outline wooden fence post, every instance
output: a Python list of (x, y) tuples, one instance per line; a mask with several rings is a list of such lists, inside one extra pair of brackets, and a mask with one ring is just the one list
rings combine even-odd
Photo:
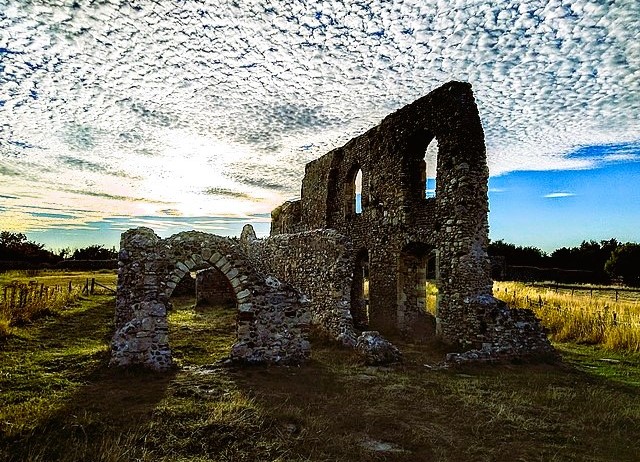
[(92, 278), (91, 281), (91, 285), (90, 292), (93, 296), (94, 293), (95, 283), (95, 278)]

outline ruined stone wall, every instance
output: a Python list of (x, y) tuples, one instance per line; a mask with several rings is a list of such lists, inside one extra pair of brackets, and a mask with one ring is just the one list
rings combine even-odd
[(264, 239), (256, 239), (253, 229), (250, 225), (245, 225), (240, 242), (244, 252), (260, 271), (272, 274), (282, 281), (286, 281), (307, 296), (313, 323), (318, 325), (332, 337), (346, 345), (355, 346), (357, 338), (350, 309), (350, 295), (353, 266), (350, 243), (347, 238), (333, 230), (318, 230), (295, 234), (279, 235)]
[[(370, 280), (370, 325), (381, 330), (408, 332), (412, 330), (411, 320), (420, 315), (420, 306), (407, 306), (398, 311), (400, 268), (407, 265), (402, 260), (404, 248), (420, 245), (436, 248), (441, 256), (439, 287), (441, 294), (437, 323), (440, 334), (447, 341), (468, 344), (477, 342), (476, 333), (478, 326), (476, 308), (465, 304), (463, 299), (476, 295), (490, 293), (491, 282), (486, 251), (488, 229), (487, 220), (487, 181), (488, 177), (482, 128), (470, 85), (458, 82), (451, 82), (388, 116), (377, 126), (339, 148), (308, 164), (302, 184), (301, 213), (294, 217), (282, 212), (278, 220), (292, 222), (299, 218), (296, 230), (333, 228), (352, 239), (354, 252), (366, 250), (369, 256)], [(424, 155), (427, 147), (435, 137), (438, 143), (436, 198), (426, 198)], [(362, 170), (362, 213), (356, 213), (353, 204), (353, 183), (358, 169)], [(276, 234), (281, 227), (274, 223), (272, 234)]]
[[(323, 228), (334, 229), (351, 239), (353, 260), (365, 252), (369, 259), (369, 323), (372, 328), (387, 332), (398, 331), (419, 339), (432, 334), (428, 319), (423, 316), (422, 297), (410, 287), (419, 287), (424, 275), (415, 266), (422, 263), (422, 257), (412, 250), (422, 248), (433, 249), (438, 257), (438, 278), (439, 300), (435, 322), (437, 335), (447, 342), (460, 345), (467, 349), (485, 348), (489, 344), (501, 349), (505, 344), (505, 331), (523, 333), (505, 314), (499, 321), (491, 293), (490, 265), (486, 250), (488, 243), (488, 176), (483, 129), (470, 85), (459, 82), (450, 82), (388, 116), (377, 126), (306, 166), (299, 207), (279, 210), (272, 223), (272, 237), (293, 230), (297, 232)], [(436, 193), (434, 198), (426, 198), (425, 150), (434, 138), (438, 144)], [(362, 212), (356, 212), (354, 181), (358, 170), (362, 170)], [(415, 328), (421, 322), (424, 328)]]
[(275, 209), (271, 213), (271, 234), (279, 234), (294, 233), (300, 231), (301, 213), (301, 205), (300, 201), (287, 201)]
[(236, 341), (230, 353), (231, 358), (238, 361), (284, 364), (298, 363), (306, 359), (311, 351), (307, 338), (311, 317), (305, 301), (296, 290), (272, 277), (255, 270), (240, 248), (237, 240), (196, 232), (181, 233), (162, 240), (149, 228), (137, 228), (123, 233), (121, 239), (115, 321), (115, 331), (112, 342), (112, 364), (120, 366), (139, 364), (158, 370), (166, 370), (172, 366), (170, 343), (168, 332), (167, 312), (171, 307), (169, 299), (180, 280), (189, 272), (214, 267), (224, 275), (234, 292), (237, 305)]
[[(238, 360), (295, 363), (310, 353), (306, 335), (312, 320), (345, 343), (353, 346), (355, 337), (351, 307), (356, 307), (358, 325), (387, 333), (400, 332), (420, 341), (434, 335), (468, 350), (455, 358), (525, 356), (553, 351), (538, 321), (528, 313), (512, 311), (491, 296), (492, 286), (487, 248), (488, 242), (488, 173), (482, 125), (469, 83), (450, 82), (386, 117), (379, 125), (306, 166), (300, 201), (288, 201), (272, 212), (271, 238), (258, 240), (250, 227), (245, 227), (239, 241), (192, 231), (161, 240), (145, 227), (122, 234), (115, 333), (111, 361), (117, 364), (143, 363), (160, 370), (171, 365), (167, 336), (166, 312), (169, 295), (186, 272), (216, 266), (232, 285), (238, 307), (237, 340), (230, 355)], [(437, 255), (438, 308), (434, 320), (423, 311), (426, 256)], [(426, 198), (425, 150), (434, 138), (438, 142), (436, 197)], [(397, 358), (397, 353), (375, 332), (364, 332), (356, 343), (365, 351), (375, 344), (376, 358)], [(368, 312), (356, 284), (363, 284), (364, 274), (353, 273), (367, 270), (369, 278)], [(357, 209), (355, 178), (362, 171), (361, 211)], [(308, 295), (310, 302), (301, 297), (300, 292)]]

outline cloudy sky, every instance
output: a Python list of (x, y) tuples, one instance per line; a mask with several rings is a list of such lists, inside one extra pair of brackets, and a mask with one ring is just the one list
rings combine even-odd
[(452, 79), (472, 82), (485, 131), (490, 173), (491, 238), (550, 249), (577, 244), (583, 239), (616, 237), (624, 241), (640, 241), (640, 4), (639, 0), (442, 1), (420, 0), (325, 1), (101, 0), (0, 0), (0, 229), (25, 232), (29, 238), (55, 248), (100, 243), (116, 246), (122, 230), (145, 224), (165, 236), (186, 228), (235, 235), (249, 221), (263, 234), (268, 232), (269, 211), (284, 200), (298, 197), (304, 164), (379, 123), (384, 116)]

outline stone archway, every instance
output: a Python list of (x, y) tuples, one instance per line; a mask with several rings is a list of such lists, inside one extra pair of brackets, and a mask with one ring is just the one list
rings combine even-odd
[(216, 268), (226, 277), (235, 295), (237, 308), (236, 329), (237, 339), (230, 352), (231, 360), (255, 363), (261, 362), (289, 364), (301, 362), (309, 356), (310, 346), (307, 339), (310, 317), (305, 300), (296, 290), (271, 276), (266, 276), (256, 271), (242, 253), (237, 240), (194, 231), (181, 233), (162, 240), (150, 228), (137, 228), (123, 233), (121, 241), (115, 323), (116, 330), (112, 342), (112, 355), (111, 364), (121, 366), (139, 364), (157, 370), (165, 370), (173, 366), (168, 334), (167, 311), (171, 307), (169, 298), (178, 283), (188, 272), (201, 269)]

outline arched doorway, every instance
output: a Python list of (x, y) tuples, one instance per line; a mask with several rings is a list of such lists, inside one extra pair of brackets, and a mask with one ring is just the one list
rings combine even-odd
[(398, 327), (403, 334), (417, 341), (426, 341), (435, 335), (435, 324), (437, 308), (437, 286), (438, 280), (437, 253), (433, 246), (423, 243), (410, 243), (404, 247), (398, 258), (397, 275), (397, 313)]
[(226, 359), (237, 340), (237, 328), (236, 295), (227, 277), (214, 265), (209, 268), (188, 272), (178, 284), (172, 294), (170, 300), (171, 309), (167, 312), (168, 326), (168, 339), (174, 363), (180, 366), (194, 365), (199, 366), (214, 363)]
[(212, 267), (207, 269), (201, 270), (196, 273), (195, 282), (196, 307), (217, 306), (234, 306), (236, 303), (234, 290), (229, 281), (221, 271), (217, 267)]
[(116, 330), (113, 338), (111, 364), (121, 366), (140, 364), (156, 370), (165, 370), (173, 366), (169, 337), (167, 313), (171, 306), (169, 300), (174, 290), (188, 272), (214, 267), (222, 274), (232, 288), (235, 298), (236, 339), (229, 353), (233, 360), (249, 362), (298, 363), (307, 358), (311, 347), (306, 339), (308, 316), (299, 303), (300, 295), (292, 288), (282, 285), (273, 278), (269, 279), (256, 272), (239, 250), (237, 242), (229, 238), (196, 232), (179, 233), (167, 239), (161, 239), (149, 228), (137, 228), (123, 233), (121, 240), (118, 285), (116, 301)]

